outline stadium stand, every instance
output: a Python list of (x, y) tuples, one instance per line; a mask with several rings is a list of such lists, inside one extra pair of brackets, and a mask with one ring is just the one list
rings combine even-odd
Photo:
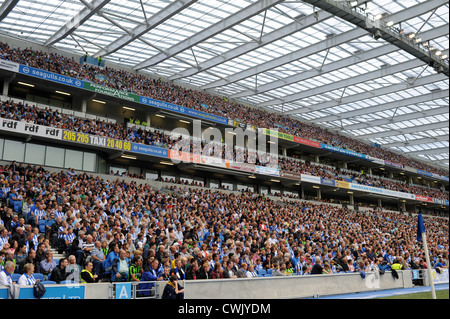
[[(155, 189), (144, 183), (130, 182), (112, 177), (105, 179), (82, 173), (72, 174), (68, 171), (52, 172), (31, 165), (22, 171), (11, 162), (2, 173), (2, 184), (10, 184), (12, 190), (19, 189), (25, 193), (25, 199), (32, 198), (34, 204), (28, 215), (35, 218), (42, 205), (45, 213), (39, 224), (54, 219), (60, 227), (52, 227), (49, 233), (40, 233), (34, 218), (28, 218), (26, 224), (21, 210), (16, 211), (12, 202), (3, 198), (1, 210), (2, 222), (2, 262), (20, 259), (19, 247), (25, 246), (27, 255), (30, 250), (38, 251), (41, 242), (47, 250), (59, 250), (63, 254), (53, 256), (53, 261), (79, 253), (78, 267), (98, 256), (101, 262), (95, 274), (104, 280), (118, 280), (114, 275), (119, 272), (119, 265), (111, 278), (110, 268), (123, 258), (135, 262), (126, 264), (126, 274), (134, 267), (133, 273), (156, 272), (156, 278), (162, 278), (165, 267), (177, 274), (176, 261), (180, 260), (184, 273), (201, 272), (205, 264), (231, 262), (232, 266), (228, 271), (236, 275), (243, 264), (254, 266), (257, 273), (262, 276), (303, 275), (311, 271), (317, 256), (322, 264), (329, 264), (332, 273), (365, 271), (369, 272), (375, 269), (388, 269), (393, 263), (401, 263), (405, 269), (425, 268), (423, 247), (415, 242), (416, 229), (413, 217), (398, 213), (390, 213), (380, 209), (359, 212), (343, 207), (332, 206), (326, 203), (316, 204), (306, 201), (284, 201), (282, 205), (262, 195), (249, 192), (232, 192), (212, 191), (205, 188), (195, 189), (172, 186), (166, 191)], [(437, 263), (446, 268), (448, 264), (448, 218), (425, 216), (426, 227), (430, 230), (429, 242), (433, 268)], [(58, 273), (53, 270), (45, 279), (53, 280)], [(143, 260), (142, 266), (136, 266), (136, 255)], [(51, 240), (55, 231), (57, 241)], [(25, 233), (17, 233), (22, 226)], [(18, 279), (18, 272), (13, 279)], [(68, 281), (56, 279), (63, 283)]]
[[(88, 56), (70, 57), (61, 50), (46, 50), (35, 43), (20, 47), (21, 40), (11, 39), (0, 37), (0, 83), (3, 87), (0, 103), (0, 272), (13, 262), (14, 271), (10, 279), (16, 284), (23, 275), (48, 285), (58, 285), (132, 282), (140, 288), (137, 297), (154, 296), (155, 281), (169, 282), (170, 276), (175, 275), (181, 280), (249, 279), (357, 273), (361, 274), (399, 270), (446, 269), (449, 264), (449, 172), (444, 168), (341, 133), (294, 117), (248, 106), (204, 90), (179, 85), (167, 79), (155, 77)], [(264, 144), (264, 153), (250, 147), (249, 136), (242, 147), (195, 136), (193, 122), (200, 119), (202, 134), (212, 127), (226, 137), (226, 129), (239, 128), (277, 138), (276, 154), (266, 152), (271, 143)], [(431, 264), (427, 264), (424, 245), (416, 240), (418, 213), (423, 213)]]

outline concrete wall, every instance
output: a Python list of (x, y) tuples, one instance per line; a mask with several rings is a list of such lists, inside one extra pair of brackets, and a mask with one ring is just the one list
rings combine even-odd
[(306, 298), (315, 296), (340, 294), (372, 291), (385, 289), (404, 288), (413, 287), (410, 271), (401, 271), (399, 274), (399, 279), (394, 279), (389, 271), (382, 275), (369, 272), (364, 280), (358, 273), (345, 274), (323, 275), (296, 276), (288, 277), (275, 277), (246, 279), (220, 280), (207, 280), (185, 281), (185, 299), (277, 299)]
[[(275, 277), (243, 279), (199, 280), (183, 281), (179, 283), (185, 288), (185, 299), (281, 299), (310, 298), (316, 295), (320, 296), (364, 292), (389, 289), (408, 288), (413, 287), (411, 274), (411, 270), (399, 271), (399, 279), (394, 279), (390, 271), (382, 275), (367, 272), (365, 280), (357, 273), (326, 275), (293, 276), (289, 277)], [(85, 299), (108, 299), (110, 294), (110, 283), (87, 284)], [(167, 282), (159, 282), (157, 286), (160, 298)]]

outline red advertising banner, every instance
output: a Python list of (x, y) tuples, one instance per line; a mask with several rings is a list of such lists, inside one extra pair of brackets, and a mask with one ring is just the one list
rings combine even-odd
[(419, 201), (427, 202), (432, 203), (434, 202), (432, 197), (423, 196), (419, 195), (415, 195), (415, 199)]
[(173, 160), (178, 161), (189, 163), (201, 163), (201, 156), (196, 154), (192, 154), (180, 151), (173, 150), (169, 150), (169, 158)]
[(294, 136), (294, 142), (301, 144), (310, 146), (318, 148), (321, 148), (321, 144), (318, 142), (313, 141), (306, 139), (300, 137)]

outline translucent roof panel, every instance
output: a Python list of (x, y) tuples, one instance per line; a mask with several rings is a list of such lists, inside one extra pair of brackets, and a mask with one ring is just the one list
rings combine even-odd
[[(367, 142), (374, 142), (401, 154), (410, 154), (413, 158), (447, 167), (449, 155), (448, 146), (448, 114), (449, 78), (415, 56), (381, 38), (377, 39), (368, 31), (304, 1), (256, 0), (67, 0), (20, 0), (14, 5), (1, 7), (10, 11), (0, 13), (0, 35), (11, 36), (78, 55), (88, 52), (92, 56), (102, 56), (107, 61), (136, 72), (161, 77), (176, 84), (197, 88), (203, 91), (224, 96), (238, 103), (276, 112), (303, 121), (341, 132)], [(442, 0), (379, 0), (359, 1), (354, 11), (386, 23), (392, 20), (392, 29), (406, 36), (413, 34), (412, 40), (422, 50), (441, 53), (442, 61), (448, 64), (449, 46), (449, 2)], [(340, 1), (349, 7), (351, 1)], [(17, 2), (5, 0), (6, 4)]]

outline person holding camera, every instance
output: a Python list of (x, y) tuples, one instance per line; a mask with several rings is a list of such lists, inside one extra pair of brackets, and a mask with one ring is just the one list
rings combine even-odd
[(178, 284), (178, 277), (175, 275), (171, 275), (169, 279), (169, 281), (165, 287), (162, 295), (162, 299), (184, 299), (184, 288)]

